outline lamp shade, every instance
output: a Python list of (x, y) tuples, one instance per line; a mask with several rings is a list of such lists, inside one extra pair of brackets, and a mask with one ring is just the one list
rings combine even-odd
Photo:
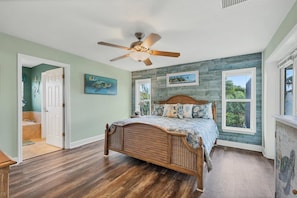
[(130, 54), (130, 58), (131, 56), (134, 60), (139, 61), (143, 61), (150, 57), (150, 54), (146, 52), (142, 52), (134, 51), (131, 53)]

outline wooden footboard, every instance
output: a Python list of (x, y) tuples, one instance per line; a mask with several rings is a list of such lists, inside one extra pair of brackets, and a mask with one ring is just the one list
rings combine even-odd
[(204, 153), (202, 138), (199, 138), (200, 148), (194, 149), (187, 143), (185, 134), (175, 133), (169, 132), (156, 126), (140, 123), (133, 123), (122, 126), (110, 125), (106, 124), (104, 153), (107, 157), (110, 150), (116, 151), (141, 160), (168, 168), (176, 171), (195, 176), (197, 179), (197, 188), (199, 191), (203, 191), (203, 175)]

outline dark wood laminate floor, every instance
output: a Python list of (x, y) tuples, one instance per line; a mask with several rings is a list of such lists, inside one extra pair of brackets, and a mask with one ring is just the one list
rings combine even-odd
[(157, 198), (166, 197), (189, 198), (193, 197), (210, 198), (269, 198), (274, 197), (274, 184), (273, 161), (265, 159), (260, 153), (216, 146), (212, 152), (213, 169), (210, 173), (205, 173), (205, 193), (196, 192), (196, 181), (194, 177), (183, 174), (128, 157), (119, 153), (111, 152), (108, 158), (103, 156), (103, 141), (99, 141), (75, 149), (58, 151), (24, 161), (22, 164), (12, 167), (10, 177), (10, 197), (30, 198), (57, 197), (61, 198), (68, 197), (80, 198), (89, 197), (148, 197)]

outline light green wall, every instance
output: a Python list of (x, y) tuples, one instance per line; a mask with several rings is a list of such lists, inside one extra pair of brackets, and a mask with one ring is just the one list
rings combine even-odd
[(264, 61), (266, 61), (273, 52), (281, 42), (287, 35), (297, 23), (297, 1), (296, 1), (292, 8), (283, 21), (269, 43), (265, 49), (263, 53)]
[[(19, 53), (59, 62), (70, 64), (70, 79), (71, 121), (71, 142), (75, 142), (81, 140), (97, 136), (104, 133), (105, 124), (120, 119), (129, 117), (131, 106), (131, 72), (122, 70), (77, 56), (21, 39), (16, 38), (5, 34), (0, 33), (0, 123), (0, 149), (12, 157), (17, 157), (17, 97), (17, 54)], [(84, 94), (84, 74), (87, 73), (117, 79), (118, 85), (118, 90), (117, 95), (90, 95)], [(100, 55), (98, 50), (98, 57)]]

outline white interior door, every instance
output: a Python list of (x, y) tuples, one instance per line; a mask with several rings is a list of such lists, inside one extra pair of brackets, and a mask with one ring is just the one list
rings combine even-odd
[(64, 135), (64, 116), (63, 105), (64, 101), (63, 92), (64, 94), (63, 87), (63, 68), (59, 68), (47, 71), (46, 71), (44, 75), (45, 79), (45, 93), (44, 97), (45, 111), (45, 120), (44, 127), (46, 134), (46, 143), (62, 148), (63, 148), (64, 138), (63, 133)]

